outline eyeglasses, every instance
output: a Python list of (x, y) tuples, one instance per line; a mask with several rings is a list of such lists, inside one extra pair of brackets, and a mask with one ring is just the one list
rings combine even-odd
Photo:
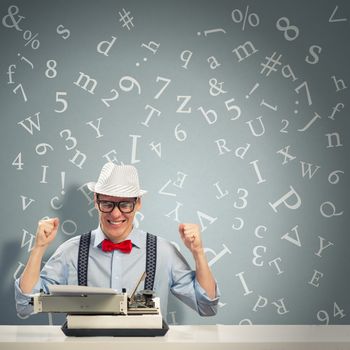
[(118, 202), (101, 200), (97, 198), (97, 203), (100, 211), (104, 213), (110, 213), (115, 209), (113, 208), (118, 207), (119, 211), (123, 213), (130, 213), (134, 210), (137, 199), (135, 199), (132, 201), (120, 201)]

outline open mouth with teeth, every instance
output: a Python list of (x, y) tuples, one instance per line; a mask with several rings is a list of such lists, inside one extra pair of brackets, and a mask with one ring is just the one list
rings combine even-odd
[(124, 220), (116, 220), (118, 221), (107, 220), (110, 225), (116, 225), (118, 226), (126, 222), (125, 218)]

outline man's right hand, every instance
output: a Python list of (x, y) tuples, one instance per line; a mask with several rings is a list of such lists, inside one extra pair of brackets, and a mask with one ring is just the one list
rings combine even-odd
[(40, 220), (38, 224), (36, 236), (35, 241), (35, 245), (30, 254), (26, 265), (20, 278), (19, 283), (20, 288), (22, 292), (26, 294), (31, 293), (34, 287), (39, 279), (42, 259), (45, 253), (46, 249), (49, 245), (54, 239), (57, 233), (59, 225), (59, 218), (51, 218), (46, 220)]
[(59, 220), (56, 216), (56, 218), (52, 218), (44, 220), (40, 220), (38, 224), (35, 243), (35, 247), (40, 248), (45, 248), (45, 250), (48, 246), (54, 239), (58, 230), (59, 224)]

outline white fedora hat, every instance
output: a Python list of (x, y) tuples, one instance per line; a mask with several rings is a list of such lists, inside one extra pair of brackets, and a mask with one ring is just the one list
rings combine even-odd
[(106, 195), (118, 197), (139, 197), (148, 192), (140, 189), (138, 175), (137, 170), (134, 166), (128, 165), (117, 165), (112, 162), (107, 162), (103, 167), (101, 171), (97, 182), (91, 182), (87, 183), (87, 187), (93, 192)]

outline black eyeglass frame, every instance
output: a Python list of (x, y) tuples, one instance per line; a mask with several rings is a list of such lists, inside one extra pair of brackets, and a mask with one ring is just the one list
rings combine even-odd
[[(118, 201), (113, 201), (103, 200), (99, 199), (99, 197), (97, 193), (96, 195), (96, 201), (98, 205), (99, 210), (103, 213), (112, 213), (116, 206), (120, 212), (125, 214), (129, 214), (133, 212), (135, 208), (136, 203), (138, 199), (136, 196), (133, 201), (127, 201), (127, 200), (116, 202)], [(106, 210), (102, 210), (100, 204), (101, 202), (108, 203), (112, 203), (112, 209), (107, 211)], [(121, 209), (121, 203), (131, 203), (132, 205), (132, 209), (130, 210)]]

